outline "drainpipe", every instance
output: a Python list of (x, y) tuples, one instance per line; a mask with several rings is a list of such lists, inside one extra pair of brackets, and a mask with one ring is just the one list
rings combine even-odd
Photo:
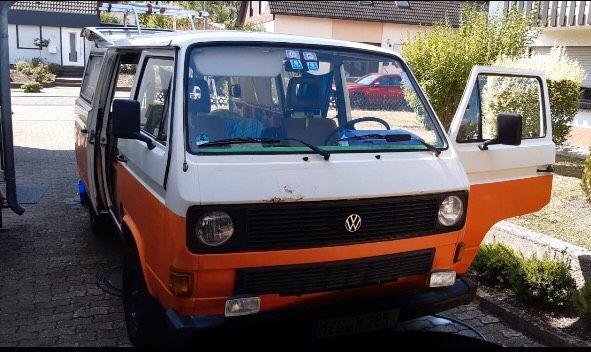
[(9, 208), (19, 215), (23, 214), (25, 210), (18, 202), (17, 198), (15, 174), (15, 167), (13, 145), (12, 116), (9, 70), (9, 54), (8, 31), (8, 11), (10, 7), (15, 1), (0, 2), (0, 114), (1, 118), (0, 123), (1, 129), (2, 157), (6, 187), (6, 197)]

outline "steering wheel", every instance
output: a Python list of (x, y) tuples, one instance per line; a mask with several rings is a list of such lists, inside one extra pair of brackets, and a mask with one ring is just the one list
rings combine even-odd
[(343, 125), (338, 127), (331, 132), (326, 139), (324, 143), (324, 145), (328, 145), (329, 141), (333, 138), (335, 134), (339, 133), (344, 130), (352, 127), (356, 124), (360, 122), (377, 122), (381, 124), (388, 130), (390, 130), (390, 126), (389, 125), (385, 120), (375, 117), (361, 117), (363, 118), (354, 119), (350, 121), (349, 121)]

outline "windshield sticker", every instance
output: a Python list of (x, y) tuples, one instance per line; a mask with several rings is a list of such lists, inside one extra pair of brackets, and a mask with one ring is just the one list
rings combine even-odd
[(300, 55), (298, 51), (294, 50), (286, 50), (286, 57), (290, 59), (300, 59)]
[(318, 71), (319, 69), (319, 65), (317, 61), (308, 61), (307, 64), (308, 71)]
[(198, 146), (202, 144), (210, 142), (209, 141), (209, 136), (206, 134), (200, 134), (196, 137), (195, 141), (195, 145)]
[(303, 52), (303, 54), (304, 60), (309, 61), (317, 61), (317, 57), (316, 53), (312, 52)]
[(290, 60), (290, 61), (292, 69), (297, 70), (302, 70), (303, 68), (303, 66), (301, 60), (297, 59), (294, 59)]

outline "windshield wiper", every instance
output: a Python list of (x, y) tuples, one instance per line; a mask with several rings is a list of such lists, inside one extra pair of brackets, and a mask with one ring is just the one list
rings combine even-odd
[(383, 135), (377, 134), (368, 134), (366, 135), (361, 135), (348, 137), (337, 140), (340, 141), (362, 140), (371, 139), (382, 139), (388, 142), (416, 141), (420, 143), (424, 146), (430, 151), (437, 157), (441, 154), (441, 151), (436, 147), (428, 143), (422, 139), (418, 137), (414, 139), (412, 137), (410, 134)]
[(235, 144), (259, 143), (267, 144), (280, 143), (280, 140), (276, 139), (268, 138), (231, 138), (229, 139), (224, 139), (208, 142), (203, 143), (198, 145), (199, 148), (206, 147), (223, 146)]
[(306, 146), (312, 150), (319, 155), (323, 156), (324, 160), (329, 160), (331, 154), (330, 153), (319, 148), (302, 140), (294, 138), (284, 138), (280, 139), (266, 138), (232, 138), (228, 139), (224, 139), (208, 142), (198, 145), (198, 148), (206, 147), (227, 146), (234, 144), (260, 143), (263, 144), (277, 144), (282, 142), (280, 141), (296, 141)]
[(300, 139), (292, 138), (282, 138), (281, 141), (296, 141), (306, 146), (318, 154), (322, 156), (323, 156), (324, 160), (328, 161), (330, 158), (331, 154), (327, 151), (325, 151), (319, 148)]

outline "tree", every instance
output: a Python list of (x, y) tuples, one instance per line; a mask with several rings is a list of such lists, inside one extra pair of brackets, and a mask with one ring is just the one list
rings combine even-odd
[(460, 100), (471, 69), (476, 65), (490, 65), (502, 56), (511, 58), (523, 55), (538, 35), (540, 30), (536, 24), (535, 11), (528, 15), (517, 9), (510, 10), (505, 17), (489, 19), (486, 12), (478, 11), (475, 6), (463, 5), (460, 14), (459, 28), (454, 28), (448, 22), (434, 25), (431, 29), (419, 32), (416, 36), (406, 38), (403, 42), (402, 52), (409, 65), (428, 97), (440, 119), (446, 128), (450, 125)]

